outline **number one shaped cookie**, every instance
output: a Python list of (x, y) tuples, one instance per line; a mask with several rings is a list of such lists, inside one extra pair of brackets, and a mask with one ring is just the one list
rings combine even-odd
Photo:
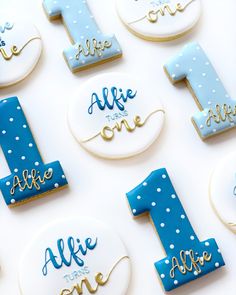
[(192, 121), (196, 129), (203, 140), (207, 138), (225, 131), (236, 126), (236, 105), (234, 100), (230, 98), (223, 84), (220, 80), (214, 68), (203, 50), (198, 43), (191, 43), (184, 47), (182, 51), (168, 62), (164, 67), (164, 68), (172, 83), (176, 83), (185, 79), (190, 90), (193, 94), (198, 106), (199, 106), (201, 112), (196, 113), (192, 118)]
[(7, 205), (12, 206), (20, 205), (40, 196), (40, 195), (55, 189), (60, 188), (66, 185), (67, 181), (61, 166), (58, 161), (48, 164), (44, 164), (41, 157), (20, 104), (17, 97), (13, 97), (0, 101), (0, 144), (11, 172), (9, 176), (0, 179), (0, 188)]
[(169, 291), (191, 281), (207, 274), (224, 265), (224, 261), (216, 243), (214, 239), (210, 239), (204, 242), (200, 242), (194, 231), (180, 202), (166, 170), (167, 169), (159, 169), (151, 173), (147, 179), (127, 194), (128, 201), (132, 210), (134, 216), (138, 216), (142, 214), (149, 213), (152, 221), (158, 233), (165, 250), (167, 257), (155, 263), (155, 267), (160, 277), (165, 290)]
[(73, 44), (70, 48), (64, 50), (64, 56), (67, 63), (72, 72), (80, 71), (91, 66), (106, 62), (122, 56), (122, 52), (118, 42), (115, 36), (107, 36), (102, 34), (85, 0), (44, 0), (43, 4), (45, 11), (51, 21), (52, 20), (57, 19), (61, 17), (65, 25)]

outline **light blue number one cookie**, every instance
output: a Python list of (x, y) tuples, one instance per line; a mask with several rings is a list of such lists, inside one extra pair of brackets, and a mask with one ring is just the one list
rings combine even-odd
[(201, 112), (196, 113), (192, 118), (192, 121), (196, 129), (203, 140), (207, 138), (235, 127), (236, 121), (236, 104), (235, 100), (231, 99), (223, 85), (210, 61), (205, 53), (198, 43), (192, 43), (185, 46), (181, 52), (170, 60), (164, 67), (172, 83), (176, 83), (186, 79), (187, 83), (199, 107)]
[(39, 152), (20, 104), (17, 97), (13, 97), (0, 101), (0, 144), (11, 172), (9, 176), (0, 179), (0, 188), (6, 203), (9, 206), (13, 206), (20, 205), (39, 197), (40, 195), (55, 189), (61, 188), (67, 184), (67, 181), (61, 166), (58, 160), (49, 164), (44, 164)]
[(53, 20), (61, 17), (64, 23), (72, 41), (73, 45), (64, 50), (64, 56), (67, 63), (72, 72), (75, 72), (107, 61), (112, 60), (121, 56), (122, 52), (118, 42), (115, 36), (107, 36), (102, 34), (85, 0), (44, 0), (43, 5), (46, 12), (50, 20)]
[(132, 210), (134, 216), (138, 216), (145, 213), (149, 213), (152, 221), (158, 233), (165, 250), (167, 257), (155, 263), (155, 267), (159, 275), (165, 290), (169, 291), (182, 285), (205, 275), (215, 270), (224, 265), (224, 261), (216, 243), (214, 239), (210, 239), (204, 242), (200, 242), (193, 229), (182, 206), (169, 177), (166, 169), (159, 169), (151, 173), (147, 179), (127, 194), (128, 201)]

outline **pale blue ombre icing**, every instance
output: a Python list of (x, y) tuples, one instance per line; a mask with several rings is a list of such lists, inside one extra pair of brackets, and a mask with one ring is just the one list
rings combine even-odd
[(208, 57), (198, 43), (192, 43), (185, 46), (180, 53), (173, 57), (164, 67), (171, 80), (175, 83), (186, 79), (196, 98), (199, 104), (201, 112), (195, 114), (192, 119), (195, 126), (198, 132), (203, 139), (214, 135), (235, 127), (236, 121), (236, 115), (235, 111), (236, 101), (230, 98), (223, 84), (217, 74)]
[[(29, 200), (39, 195), (62, 187), (66, 185), (67, 181), (59, 161), (56, 161), (49, 164), (44, 164), (22, 109), (17, 97), (12, 97), (0, 101), (0, 144), (2, 149), (11, 173), (9, 176), (0, 179), (0, 188), (7, 205), (16, 205)], [(38, 182), (30, 188), (27, 186), (22, 190), (20, 186), (25, 186), (24, 176), (23, 178), (24, 171), (27, 171), (29, 186), (32, 184), (32, 170), (34, 170), (37, 176), (43, 177), (45, 173), (50, 176), (43, 183)], [(21, 181), (19, 185), (17, 179)], [(14, 184), (18, 183), (14, 188)]]
[[(224, 261), (219, 249), (214, 239), (209, 239), (203, 242), (200, 242), (192, 227), (188, 218), (180, 201), (172, 184), (166, 169), (160, 169), (153, 172), (139, 185), (127, 194), (128, 201), (134, 216), (138, 216), (149, 212), (152, 221), (158, 233), (167, 256), (163, 259), (155, 263), (155, 267), (166, 291), (170, 291), (184, 284), (201, 277), (211, 272), (224, 265)], [(186, 263), (189, 268), (191, 267), (190, 253), (194, 253), (194, 260), (203, 256), (204, 252), (208, 253), (211, 257), (210, 261), (205, 261), (203, 266), (198, 262), (195, 267), (183, 274), (177, 267), (172, 267), (177, 264), (172, 262), (178, 259), (181, 268), (184, 265), (181, 261), (180, 256), (181, 250), (186, 256)], [(200, 272), (195, 269), (199, 266)]]
[(102, 91), (102, 95), (96, 93), (96, 92), (92, 93), (91, 98), (91, 104), (88, 109), (88, 113), (91, 114), (93, 113), (93, 109), (96, 107), (102, 111), (106, 109), (107, 107), (109, 110), (113, 110), (116, 106), (118, 110), (123, 111), (125, 110), (125, 102), (126, 104), (128, 100), (131, 100), (135, 98), (138, 92), (131, 89), (127, 89), (123, 90), (122, 88), (112, 87), (109, 90), (107, 87), (103, 87), (101, 93)]
[[(73, 43), (69, 48), (64, 50), (64, 55), (69, 66), (72, 71), (74, 72), (88, 66), (121, 56), (122, 51), (118, 42), (115, 36), (107, 35), (102, 34), (85, 0), (44, 0), (43, 4), (44, 8), (50, 19), (62, 17), (64, 23), (69, 33)], [(91, 55), (85, 56), (82, 54), (80, 54), (79, 59), (77, 57), (79, 45), (86, 49), (86, 42), (90, 41), (90, 46), (95, 38), (99, 44), (103, 43), (110, 44), (109, 48), (104, 48), (106, 49), (100, 51), (101, 55), (100, 57), (96, 52), (93, 56)]]
[(13, 27), (14, 26), (13, 23), (7, 22), (3, 23), (5, 24), (0, 24), (0, 33), (3, 33), (1, 34), (5, 33), (6, 30), (11, 30)]

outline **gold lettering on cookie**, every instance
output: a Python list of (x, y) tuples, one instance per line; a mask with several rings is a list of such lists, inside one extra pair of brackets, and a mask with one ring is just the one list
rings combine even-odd
[(81, 295), (84, 293), (84, 289), (83, 286), (85, 286), (90, 294), (94, 294), (98, 291), (100, 286), (105, 286), (108, 282), (114, 270), (122, 260), (126, 259), (130, 259), (129, 258), (128, 256), (125, 256), (120, 259), (115, 264), (110, 271), (106, 277), (100, 272), (96, 274), (94, 278), (96, 283), (95, 287), (92, 287), (91, 283), (89, 281), (86, 277), (81, 280), (80, 283), (73, 286), (72, 289), (63, 289), (60, 293), (60, 295), (75, 295), (73, 294)]
[(198, 254), (195, 254), (193, 250), (187, 251), (182, 250), (181, 252), (180, 250), (180, 259), (176, 257), (172, 257), (172, 267), (170, 271), (170, 276), (171, 278), (175, 278), (175, 274), (176, 268), (180, 273), (184, 275), (188, 272), (191, 272), (196, 271), (198, 275), (202, 272), (201, 267), (203, 267), (204, 266), (206, 262), (210, 262), (212, 258), (212, 254), (207, 253), (209, 252), (204, 251), (201, 258)]
[(144, 121), (143, 122), (140, 116), (138, 116), (138, 115), (133, 118), (133, 126), (130, 126), (130, 124), (126, 119), (122, 119), (120, 122), (116, 122), (114, 126), (112, 127), (108, 126), (104, 126), (101, 131), (97, 134), (91, 137), (81, 141), (83, 142), (81, 143), (85, 143), (90, 141), (94, 139), (99, 136), (101, 136), (103, 140), (107, 141), (111, 141), (114, 137), (115, 135), (115, 131), (121, 132), (124, 126), (127, 131), (131, 133), (135, 131), (137, 127), (138, 128), (139, 128), (145, 125), (150, 117), (156, 113), (160, 112), (165, 113), (164, 110), (160, 110), (158, 109), (148, 115)]
[(235, 122), (234, 121), (232, 117), (236, 116), (236, 105), (233, 110), (232, 107), (225, 104), (223, 106), (217, 105), (216, 104), (215, 110), (211, 109), (208, 112), (208, 116), (206, 121), (206, 125), (209, 127), (211, 126), (212, 120), (216, 123), (218, 124), (222, 122), (226, 122), (227, 120), (231, 123)]
[(19, 56), (25, 48), (28, 45), (33, 41), (38, 39), (39, 41), (40, 39), (40, 37), (35, 37), (31, 39), (24, 44), (24, 46), (19, 49), (18, 48), (16, 45), (13, 45), (10, 50), (12, 52), (9, 54), (8, 55), (4, 48), (0, 48), (0, 55), (7, 61), (11, 60), (13, 57), (14, 56)]
[(179, 12), (184, 12), (189, 5), (196, 0), (191, 0), (183, 6), (181, 3), (177, 3), (174, 8), (171, 8), (171, 6), (167, 4), (163, 5), (163, 6), (156, 9), (153, 9), (149, 11), (148, 12), (146, 15), (139, 19), (129, 22), (130, 25), (141, 21), (145, 19), (147, 19), (149, 22), (154, 23), (158, 22), (159, 16), (163, 17), (167, 15), (168, 13), (170, 16), (174, 16)]
[(50, 180), (52, 178), (53, 174), (53, 170), (51, 169), (46, 170), (41, 178), (39, 171), (36, 171), (36, 169), (32, 169), (29, 173), (29, 170), (24, 170), (22, 173), (22, 179), (20, 179), (20, 177), (16, 175), (14, 176), (13, 181), (13, 185), (10, 191), (11, 195), (14, 195), (15, 193), (16, 188), (18, 188), (23, 191), (26, 189), (32, 190), (34, 187), (36, 190), (40, 190), (40, 184), (44, 184), (46, 180)]
[(140, 116), (135, 116), (133, 120), (134, 125), (135, 126), (131, 127), (126, 119), (122, 119), (120, 122), (116, 122), (116, 123), (113, 127), (105, 126), (102, 130), (100, 134), (103, 139), (108, 141), (112, 140), (115, 134), (115, 130), (117, 130), (119, 132), (123, 131), (122, 130), (123, 125), (124, 126), (128, 132), (132, 132), (138, 127), (142, 127), (145, 123), (146, 122), (141, 122), (141, 120)]
[(84, 57), (93, 56), (97, 55), (96, 56), (100, 57), (102, 56), (104, 51), (112, 46), (112, 43), (108, 41), (97, 41), (94, 37), (91, 41), (87, 39), (84, 46), (80, 44), (78, 47), (78, 52), (76, 55), (76, 59), (79, 60), (81, 55), (83, 55)]
[(154, 23), (158, 21), (159, 16), (165, 16), (166, 14), (167, 13), (172, 16), (175, 16), (177, 12), (184, 12), (185, 10), (194, 0), (192, 0), (187, 3), (188, 4), (182, 5), (181, 3), (177, 3), (174, 9), (172, 8), (167, 4), (166, 4), (162, 7), (154, 10), (154, 9), (149, 11), (147, 14), (146, 18), (151, 22)]

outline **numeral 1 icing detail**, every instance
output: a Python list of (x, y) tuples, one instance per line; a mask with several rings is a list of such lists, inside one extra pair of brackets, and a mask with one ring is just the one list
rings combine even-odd
[(0, 101), (0, 144), (11, 172), (10, 175), (0, 179), (0, 188), (7, 205), (14, 206), (27, 202), (38, 197), (42, 194), (52, 190), (60, 188), (66, 185), (67, 181), (61, 166), (58, 160), (49, 164), (44, 164), (39, 152), (20, 104), (17, 97), (13, 97)]
[(176, 83), (186, 79), (188, 86), (193, 94), (196, 101), (201, 111), (197, 113), (192, 117), (192, 121), (195, 127), (202, 139), (206, 139), (207, 138), (225, 131), (234, 127), (236, 123), (236, 101), (230, 98), (223, 84), (220, 80), (215, 70), (207, 56), (198, 43), (191, 43), (184, 47), (182, 51), (168, 62), (164, 67), (166, 72), (173, 83)]
[(159, 169), (151, 173), (147, 179), (127, 194), (128, 201), (131, 207), (134, 216), (138, 216), (145, 213), (149, 213), (152, 221), (158, 233), (164, 247), (167, 257), (155, 263), (155, 267), (160, 277), (166, 291), (169, 291), (191, 281), (207, 274), (224, 265), (224, 261), (216, 243), (214, 239), (210, 239), (203, 242), (200, 242), (194, 231), (180, 202), (166, 170), (167, 169)]
[(68, 31), (73, 44), (70, 48), (64, 50), (64, 56), (72, 72), (75, 72), (81, 70), (90, 66), (105, 62), (105, 61), (117, 58), (121, 56), (122, 52), (118, 42), (115, 36), (110, 36), (102, 34), (96, 23), (92, 14), (85, 0), (44, 0), (43, 5), (46, 12), (50, 20), (53, 20), (61, 17)]

